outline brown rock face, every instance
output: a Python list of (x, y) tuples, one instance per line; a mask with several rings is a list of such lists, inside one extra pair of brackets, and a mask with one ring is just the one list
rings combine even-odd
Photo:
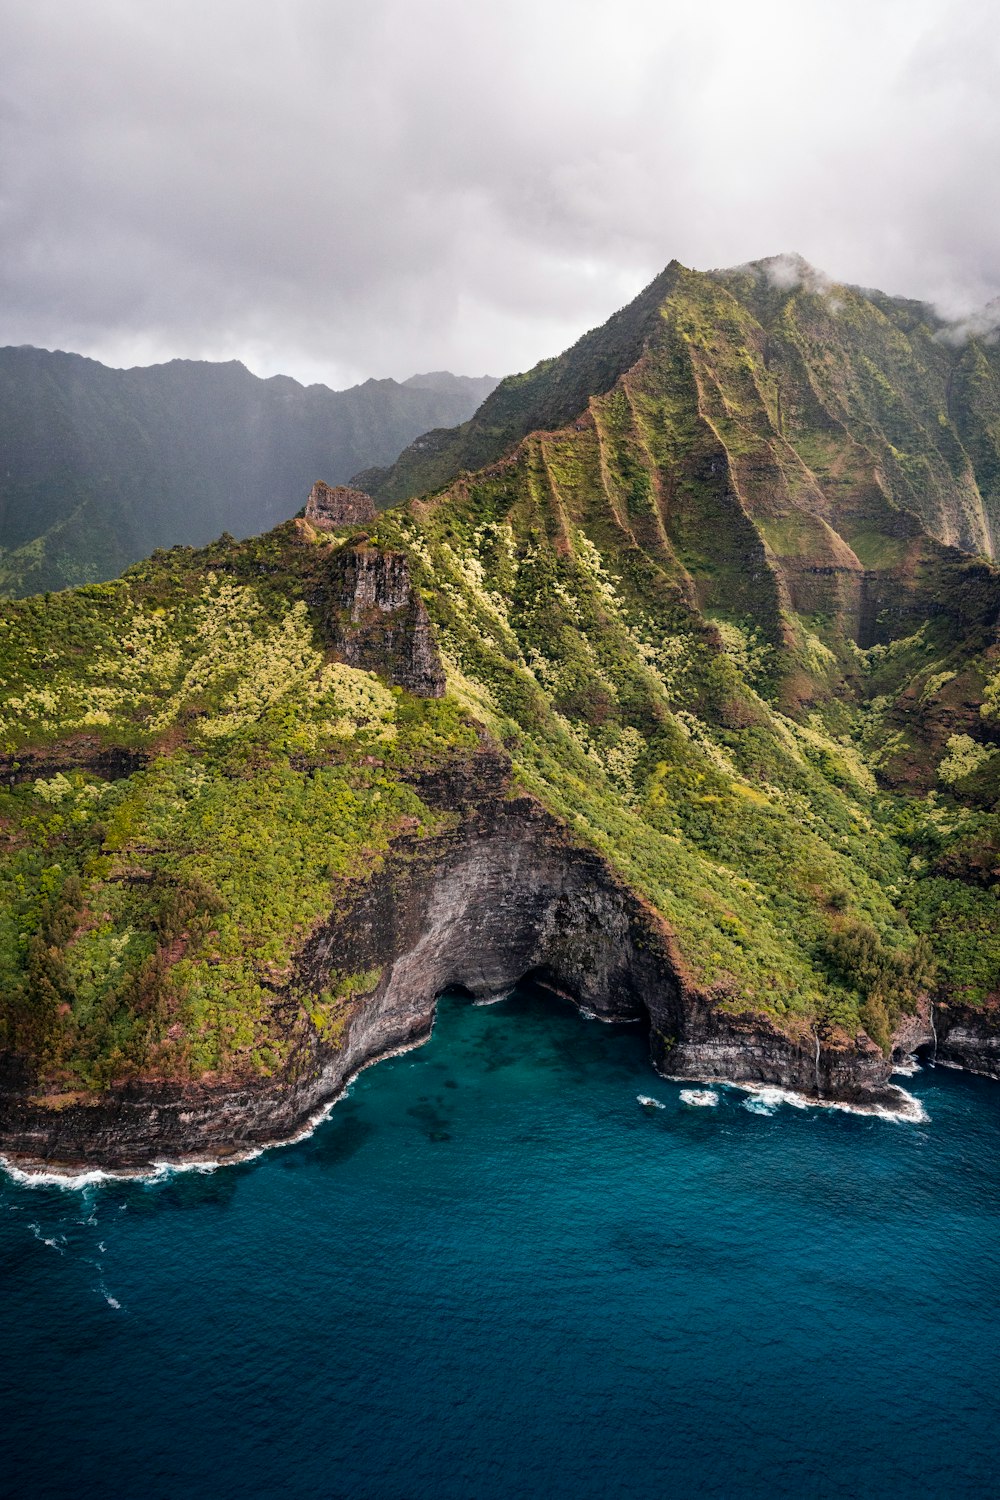
[(344, 486), (332, 487), (318, 480), (313, 486), (306, 506), (305, 517), (317, 529), (335, 529), (343, 526), (368, 523), (376, 519), (375, 506), (371, 496), (360, 490)]
[(341, 659), (349, 665), (382, 673), (390, 682), (423, 697), (441, 697), (445, 691), (445, 675), (423, 599), (413, 585), (405, 555), (359, 543), (340, 547), (331, 559), (322, 592), (316, 600), (324, 614), (326, 635)]

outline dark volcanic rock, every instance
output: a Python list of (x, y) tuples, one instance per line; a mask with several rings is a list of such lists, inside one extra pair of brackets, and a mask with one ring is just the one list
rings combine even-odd
[(953, 1002), (936, 1004), (933, 1011), (934, 1031), (934, 1056), (937, 1061), (1000, 1080), (1000, 999), (995, 998), (982, 1006), (973, 1007)]
[(931, 1023), (930, 1004), (928, 997), (922, 996), (918, 1004), (915, 1013), (903, 1016), (897, 1026), (893, 1036), (893, 1059), (897, 1062), (904, 1062), (919, 1048), (933, 1043), (933, 1028)]
[(441, 697), (445, 691), (445, 675), (423, 600), (412, 584), (406, 555), (370, 546), (363, 541), (336, 550), (317, 602), (324, 617), (324, 628), (336, 652), (347, 665), (381, 672), (389, 681), (424, 697)]
[(22, 1163), (144, 1170), (159, 1158), (222, 1157), (292, 1136), (341, 1092), (348, 1080), (367, 1063), (428, 1038), (439, 993), (458, 986), (479, 1000), (500, 996), (528, 977), (604, 1019), (635, 1020), (649, 1026), (652, 1061), (662, 1073), (691, 1078), (710, 1076), (785, 1086), (828, 1099), (893, 1104), (899, 1099), (888, 1085), (889, 1063), (871, 1043), (835, 1046), (810, 1032), (788, 1037), (762, 1016), (725, 1014), (683, 982), (670, 934), (660, 918), (622, 884), (599, 855), (572, 845), (564, 828), (532, 799), (510, 795), (506, 762), (498, 754), (482, 752), (469, 761), (464, 779), (420, 785), (425, 798), (462, 808), (458, 826), (433, 838), (400, 837), (379, 873), (356, 884), (356, 893), (309, 940), (299, 956), (296, 984), (316, 992), (328, 985), (332, 971), (379, 975), (368, 994), (355, 999), (345, 1034), (334, 1046), (312, 1031), (300, 1040), (282, 1077), (250, 1083), (123, 1088), (88, 1103), (73, 1095), (47, 1105), (12, 1078), (0, 1094), (0, 1136), (5, 1150)]
[(107, 780), (115, 780), (127, 777), (143, 767), (149, 758), (145, 752), (117, 746), (105, 746), (93, 735), (79, 735), (62, 741), (57, 751), (28, 749), (0, 758), (0, 782), (12, 786), (22, 783), (83, 770)]

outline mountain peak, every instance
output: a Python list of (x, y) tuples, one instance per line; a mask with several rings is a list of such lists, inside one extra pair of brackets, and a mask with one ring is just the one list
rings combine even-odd
[(777, 291), (788, 292), (799, 290), (814, 293), (823, 293), (836, 283), (825, 271), (813, 266), (800, 252), (790, 251), (762, 258), (729, 268), (721, 268), (708, 273), (716, 280), (726, 280), (743, 275), (751, 275)]
[(490, 394), (471, 420), (455, 430), (425, 434), (388, 469), (358, 473), (354, 479), (372, 492), (378, 504), (386, 504), (440, 487), (463, 469), (477, 470), (496, 460), (507, 449), (536, 428), (556, 428), (578, 417), (592, 395), (607, 392), (640, 356), (647, 340), (659, 321), (660, 308), (685, 269), (675, 259), (633, 299), (597, 328), (588, 331), (558, 358), (542, 360), (529, 371), (506, 377)]

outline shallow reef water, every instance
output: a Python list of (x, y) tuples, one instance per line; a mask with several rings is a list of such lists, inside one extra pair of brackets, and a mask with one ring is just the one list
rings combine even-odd
[(0, 1388), (0, 1494), (48, 1497), (335, 1498), (738, 1496), (745, 1500), (996, 1496), (1000, 1398), (1000, 1084), (926, 1066), (904, 1081), (927, 1115), (903, 1124), (713, 1085), (714, 1108), (691, 1107), (688, 1088), (653, 1075), (640, 1029), (589, 1023), (563, 1002), (521, 991), (491, 1008), (446, 998), (430, 1044), (367, 1070), (310, 1139), (213, 1172), (165, 1173), (152, 1183), (109, 1181), (73, 1188), (0, 1179), (0, 1238), (4, 1301)]

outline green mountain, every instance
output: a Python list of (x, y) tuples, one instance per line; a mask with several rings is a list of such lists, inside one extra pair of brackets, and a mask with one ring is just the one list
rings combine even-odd
[(147, 368), (113, 369), (77, 355), (20, 347), (0, 349), (0, 593), (19, 595), (111, 578), (156, 547), (204, 543), (224, 530), (242, 536), (268, 529), (299, 507), (316, 477), (339, 484), (363, 464), (389, 461), (422, 430), (466, 418), (497, 383), (438, 372), (405, 381), (374, 380), (338, 393), (321, 385), (303, 386), (286, 376), (260, 380), (237, 361), (220, 364), (181, 360)]
[(299, 519), (251, 541), (160, 554), (116, 582), (6, 605), (0, 644), (5, 772), (0, 963), (7, 1082), (0, 1094), (0, 1140), (21, 1159), (139, 1165), (164, 1154), (216, 1154), (291, 1134), (368, 1061), (426, 1037), (440, 990), (457, 984), (486, 999), (527, 974), (600, 1015), (644, 1021), (654, 1064), (667, 1074), (779, 1084), (867, 1107), (905, 1107), (889, 1081), (893, 1056), (927, 1041), (943, 1059), (1000, 1077), (1000, 576), (988, 557), (995, 528), (996, 346), (952, 334), (916, 305), (836, 286), (789, 259), (706, 275), (673, 265), (632, 305), (560, 358), (501, 385), (470, 423), (399, 460), (438, 488), (361, 526), (321, 532)]
[[(562, 426), (584, 409), (591, 394), (605, 393), (634, 365), (648, 341), (672, 355), (674, 380), (682, 379), (704, 422), (725, 429), (733, 415), (725, 403), (736, 398), (741, 427), (754, 434), (754, 454), (730, 454), (748, 472), (763, 462), (781, 472), (781, 488), (795, 494), (812, 490), (807, 506), (828, 521), (870, 502), (846, 492), (856, 474), (877, 487), (881, 503), (914, 513), (929, 534), (966, 550), (995, 557), (1000, 534), (1000, 308), (983, 322), (980, 338), (962, 337), (925, 305), (851, 287), (833, 287), (798, 257), (785, 256), (729, 271), (698, 275), (673, 263), (633, 304), (561, 356), (501, 382), (477, 412), (458, 429), (424, 433), (389, 467), (364, 472), (365, 486), (379, 503), (390, 504), (441, 487), (462, 472), (491, 464), (530, 431)], [(734, 364), (739, 348), (747, 352), (742, 369)]]

